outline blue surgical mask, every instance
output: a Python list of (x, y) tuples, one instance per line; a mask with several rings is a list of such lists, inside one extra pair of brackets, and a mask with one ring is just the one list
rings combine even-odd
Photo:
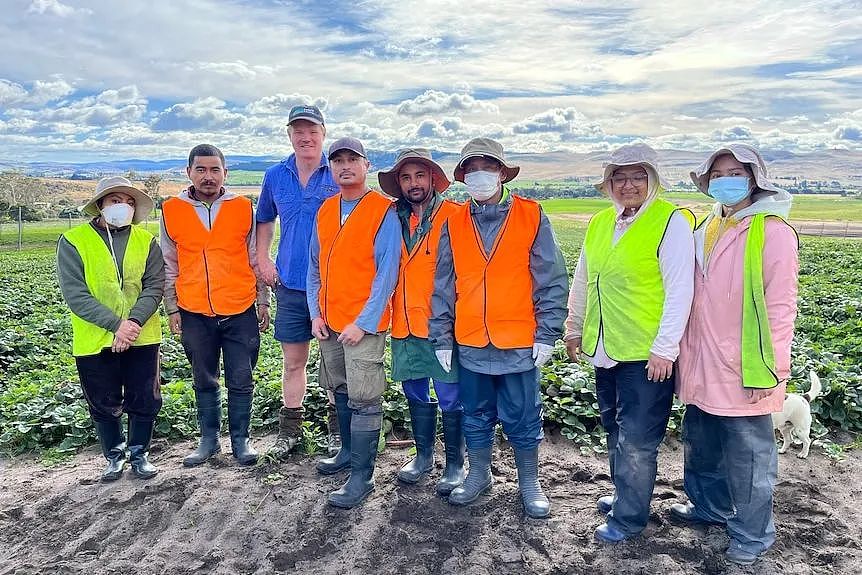
[(727, 206), (732, 206), (739, 203), (749, 196), (750, 192), (749, 183), (749, 178), (744, 176), (728, 176), (713, 179), (709, 181), (708, 194), (721, 204)]

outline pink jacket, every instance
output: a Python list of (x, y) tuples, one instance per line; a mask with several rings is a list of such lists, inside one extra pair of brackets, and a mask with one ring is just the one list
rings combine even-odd
[(721, 416), (748, 416), (768, 414), (782, 410), (787, 380), (790, 374), (791, 346), (797, 309), (798, 241), (793, 229), (772, 217), (766, 220), (763, 262), (765, 296), (775, 355), (776, 369), (780, 382), (767, 396), (757, 401), (753, 392), (742, 387), (741, 364), (742, 300), (744, 250), (751, 217), (746, 217), (736, 226), (726, 231), (717, 242), (709, 259), (707, 273), (703, 272), (703, 228), (696, 231), (697, 263), (695, 270), (694, 298), (687, 328), (680, 345), (676, 390), (679, 399), (686, 404), (693, 404), (708, 413)]

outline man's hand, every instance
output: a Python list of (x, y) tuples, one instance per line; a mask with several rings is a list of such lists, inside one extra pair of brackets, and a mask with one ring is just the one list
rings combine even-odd
[(450, 349), (442, 349), (440, 350), (435, 350), (435, 355), (437, 359), (443, 370), (447, 373), (451, 372), (452, 350)]
[(275, 288), (279, 280), (277, 269), (273, 261), (268, 257), (258, 257), (257, 264), (258, 262), (258, 272), (263, 281), (272, 288)]
[(534, 364), (537, 368), (541, 368), (551, 357), (553, 352), (553, 346), (551, 345), (540, 343), (533, 343), (532, 356), (534, 360)]
[(673, 370), (673, 361), (663, 358), (652, 353), (651, 352), (646, 366), (647, 374), (647, 379), (654, 382), (663, 382), (671, 377)]
[(353, 323), (349, 323), (344, 329), (338, 337), (337, 341), (346, 345), (355, 346), (361, 341), (365, 334), (365, 331)]
[(170, 332), (175, 335), (180, 335), (182, 332), (181, 319), (179, 311), (169, 314), (168, 319)]
[(566, 350), (569, 358), (572, 362), (576, 362), (579, 360), (579, 356), (582, 350), (581, 349), (582, 338), (578, 337), (565, 341)]
[(116, 353), (126, 351), (139, 336), (142, 327), (130, 320), (127, 319), (122, 321), (115, 334), (112, 344), (112, 351)]
[(263, 332), (267, 330), (270, 324), (270, 320), (269, 305), (258, 305), (257, 310), (257, 315), (259, 331)]
[(328, 339), (330, 335), (327, 327), (323, 318), (317, 317), (312, 320), (311, 332), (314, 337), (319, 340), (324, 340)]

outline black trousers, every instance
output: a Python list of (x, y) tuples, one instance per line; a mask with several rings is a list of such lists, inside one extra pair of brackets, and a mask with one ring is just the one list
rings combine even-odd
[(76, 365), (83, 391), (92, 419), (99, 422), (111, 422), (120, 418), (123, 412), (144, 420), (154, 420), (161, 409), (162, 403), (159, 378), (159, 344), (142, 346), (133, 346), (121, 353), (113, 353), (110, 348), (103, 349), (98, 355), (75, 357)]
[(253, 305), (243, 313), (231, 316), (218, 316), (212, 317), (180, 310), (182, 329), (181, 341), (192, 368), (195, 389), (199, 391), (218, 390), (220, 373), (220, 360), (223, 353), (226, 388), (230, 391), (242, 394), (250, 394), (253, 390), (252, 374), (258, 359), (260, 344), (260, 336), (255, 306)]

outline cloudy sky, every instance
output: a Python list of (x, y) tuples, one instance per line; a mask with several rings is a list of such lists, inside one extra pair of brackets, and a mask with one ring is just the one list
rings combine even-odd
[(730, 140), (745, 140), (770, 149), (805, 151), (836, 148), (862, 149), (862, 1), (747, 0), (743, 2), (704, 0), (650, 1), (595, 2), (358, 0), (325, 2), (314, 0), (159, 0), (124, 2), (109, 0), (3, 0), (0, 26), (0, 161), (38, 161), (178, 157), (198, 142), (211, 142), (230, 154), (283, 155), (290, 151), (283, 126), (288, 108), (297, 103), (317, 103), (326, 115), (329, 138), (352, 134), (380, 151), (416, 144), (453, 152), (479, 134), (496, 138), (512, 151), (599, 150), (640, 139), (660, 148), (702, 150)]

